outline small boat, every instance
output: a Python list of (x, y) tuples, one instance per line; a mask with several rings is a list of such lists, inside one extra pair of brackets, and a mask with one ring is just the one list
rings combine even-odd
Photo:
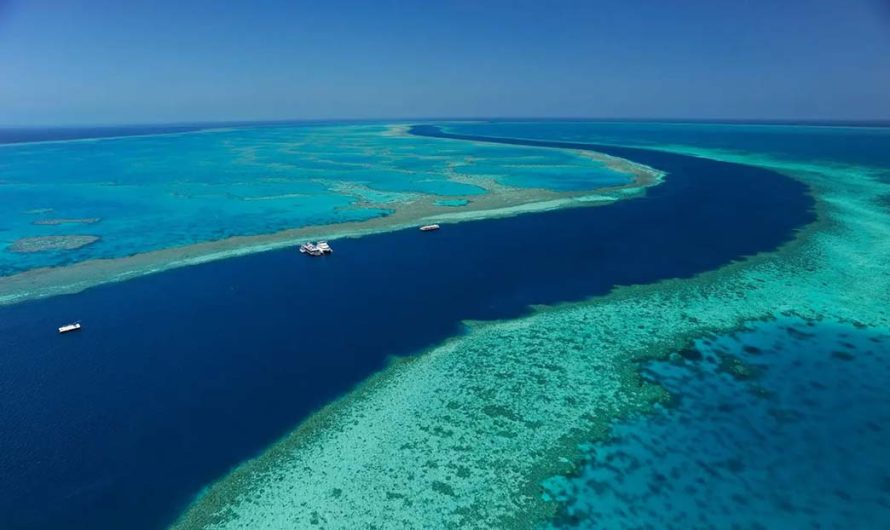
[(65, 333), (80, 330), (81, 326), (80, 322), (75, 322), (59, 327), (58, 329), (59, 333)]
[(329, 244), (325, 241), (318, 241), (316, 245), (316, 248), (322, 252), (324, 254), (331, 254), (334, 252), (333, 251)]
[(440, 226), (440, 225), (436, 224), (432, 224), (430, 225), (425, 225), (420, 227), (420, 230), (425, 232), (428, 231), (432, 231), (439, 230)]

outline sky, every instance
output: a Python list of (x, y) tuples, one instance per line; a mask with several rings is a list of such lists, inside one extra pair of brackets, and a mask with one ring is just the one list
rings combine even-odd
[(128, 124), (260, 120), (420, 118), (424, 117), (564, 117), (698, 119), (890, 119), (890, 0), (512, 0), (395, 1), (291, 0), (0, 0), (0, 126)]

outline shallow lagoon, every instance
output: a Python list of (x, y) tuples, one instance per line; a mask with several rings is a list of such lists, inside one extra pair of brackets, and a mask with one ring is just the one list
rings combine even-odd
[[(0, 199), (5, 207), (0, 212), (0, 276), (34, 268), (63, 265), (96, 258), (117, 258), (143, 252), (245, 235), (268, 234), (292, 228), (359, 221), (388, 215), (393, 205), (416, 200), (417, 193), (464, 201), (487, 190), (471, 183), (477, 178), (513, 187), (588, 190), (629, 183), (631, 176), (605, 168), (601, 163), (570, 151), (439, 141), (401, 135), (390, 125), (347, 125), (339, 124), (252, 127), (111, 138), (0, 145)], [(16, 241), (49, 236), (94, 236), (100, 239), (89, 247), (26, 254), (16, 253)], [(97, 219), (92, 223), (58, 223), (66, 219)]]

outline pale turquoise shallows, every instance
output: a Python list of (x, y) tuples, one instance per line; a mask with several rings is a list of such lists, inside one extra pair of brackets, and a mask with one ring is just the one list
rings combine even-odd
[(268, 234), (286, 229), (364, 220), (387, 215), (398, 205), (412, 202), (418, 194), (441, 196), (443, 205), (453, 210), (469, 203), (467, 199), (487, 192), (474, 181), (519, 188), (543, 188), (559, 191), (592, 189), (628, 183), (632, 178), (577, 152), (426, 139), (407, 135), (395, 125), (356, 125), (274, 126), (211, 130), (161, 135), (2, 145), (0, 150), (0, 277), (39, 267), (58, 266), (96, 258), (118, 258), (139, 253), (244, 235)]

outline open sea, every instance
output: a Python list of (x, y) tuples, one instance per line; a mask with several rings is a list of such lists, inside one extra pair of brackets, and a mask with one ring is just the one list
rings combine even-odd
[[(709, 124), (505, 123), (426, 124), (413, 129), (428, 165), (430, 148), (436, 141), (480, 140), (473, 149), (496, 154), (495, 170), (473, 161), (480, 174), (510, 173), (507, 148), (593, 149), (666, 171), (666, 181), (638, 197), (599, 207), (570, 209), (446, 225), (438, 232), (403, 231), (332, 241), (333, 256), (312, 260), (291, 248), (217, 261), (90, 288), (83, 292), (0, 307), (0, 529), (156, 529), (168, 526), (202, 489), (398, 357), (418, 354), (463, 331), (462, 321), (508, 319), (528, 313), (531, 305), (578, 301), (624, 286), (688, 277), (779, 247), (816, 218), (813, 199), (804, 184), (771, 170), (652, 149), (670, 138), (673, 144), (805, 157), (812, 151), (837, 162), (889, 168), (886, 130), (765, 130)], [(590, 445), (588, 463), (575, 477), (554, 478), (547, 490), (562, 505), (554, 527), (611, 528), (672, 528), (809, 528), (845, 528), (844, 523), (890, 513), (890, 473), (883, 452), (890, 444), (886, 413), (890, 400), (887, 336), (838, 325), (809, 330), (806, 322), (782, 322), (696, 343), (696, 352), (646, 366), (646, 374), (677, 396), (675, 405), (618, 425), (610, 442)], [(248, 210), (251, 231), (283, 228), (295, 220), (282, 207), (272, 221), (239, 202), (207, 229), (219, 230)], [(381, 192), (410, 193), (424, 188), (398, 183), (399, 171), (391, 167), (375, 182), (364, 165), (355, 179)], [(381, 212), (341, 210), (327, 187), (328, 203), (318, 202), (318, 219), (335, 222)], [(502, 177), (513, 185), (558, 187), (558, 175), (549, 170)], [(719, 369), (724, 355), (756, 367), (758, 378), (740, 380)], [(109, 240), (136, 236), (125, 220), (107, 225)], [(8, 273), (43, 265), (41, 256), (24, 266), (8, 255), (0, 263)], [(838, 422), (845, 435), (839, 438), (823, 423), (845, 409), (857, 411)], [(79, 318), (84, 330), (59, 337), (56, 326)], [(278, 145), (287, 128), (249, 134)], [(429, 176), (421, 186), (450, 200), (443, 183)], [(313, 193), (323, 170), (313, 168), (300, 193)], [(152, 240), (146, 248), (192, 242), (186, 229), (174, 241)], [(804, 487), (810, 468), (834, 482)], [(108, 244), (107, 257), (125, 256), (133, 247)], [(540, 164), (558, 167), (563, 155), (541, 155)], [(168, 189), (147, 181), (152, 173), (142, 171), (137, 179), (166, 193)], [(200, 186), (177, 174), (178, 182), (192, 193)], [(604, 171), (598, 185), (620, 182)], [(148, 224), (156, 213), (134, 212)], [(21, 182), (15, 197), (32, 196)], [(807, 510), (820, 515), (817, 519), (792, 514)], [(752, 519), (737, 514), (746, 510), (760, 514)], [(35, 230), (19, 223), (9, 230)]]

